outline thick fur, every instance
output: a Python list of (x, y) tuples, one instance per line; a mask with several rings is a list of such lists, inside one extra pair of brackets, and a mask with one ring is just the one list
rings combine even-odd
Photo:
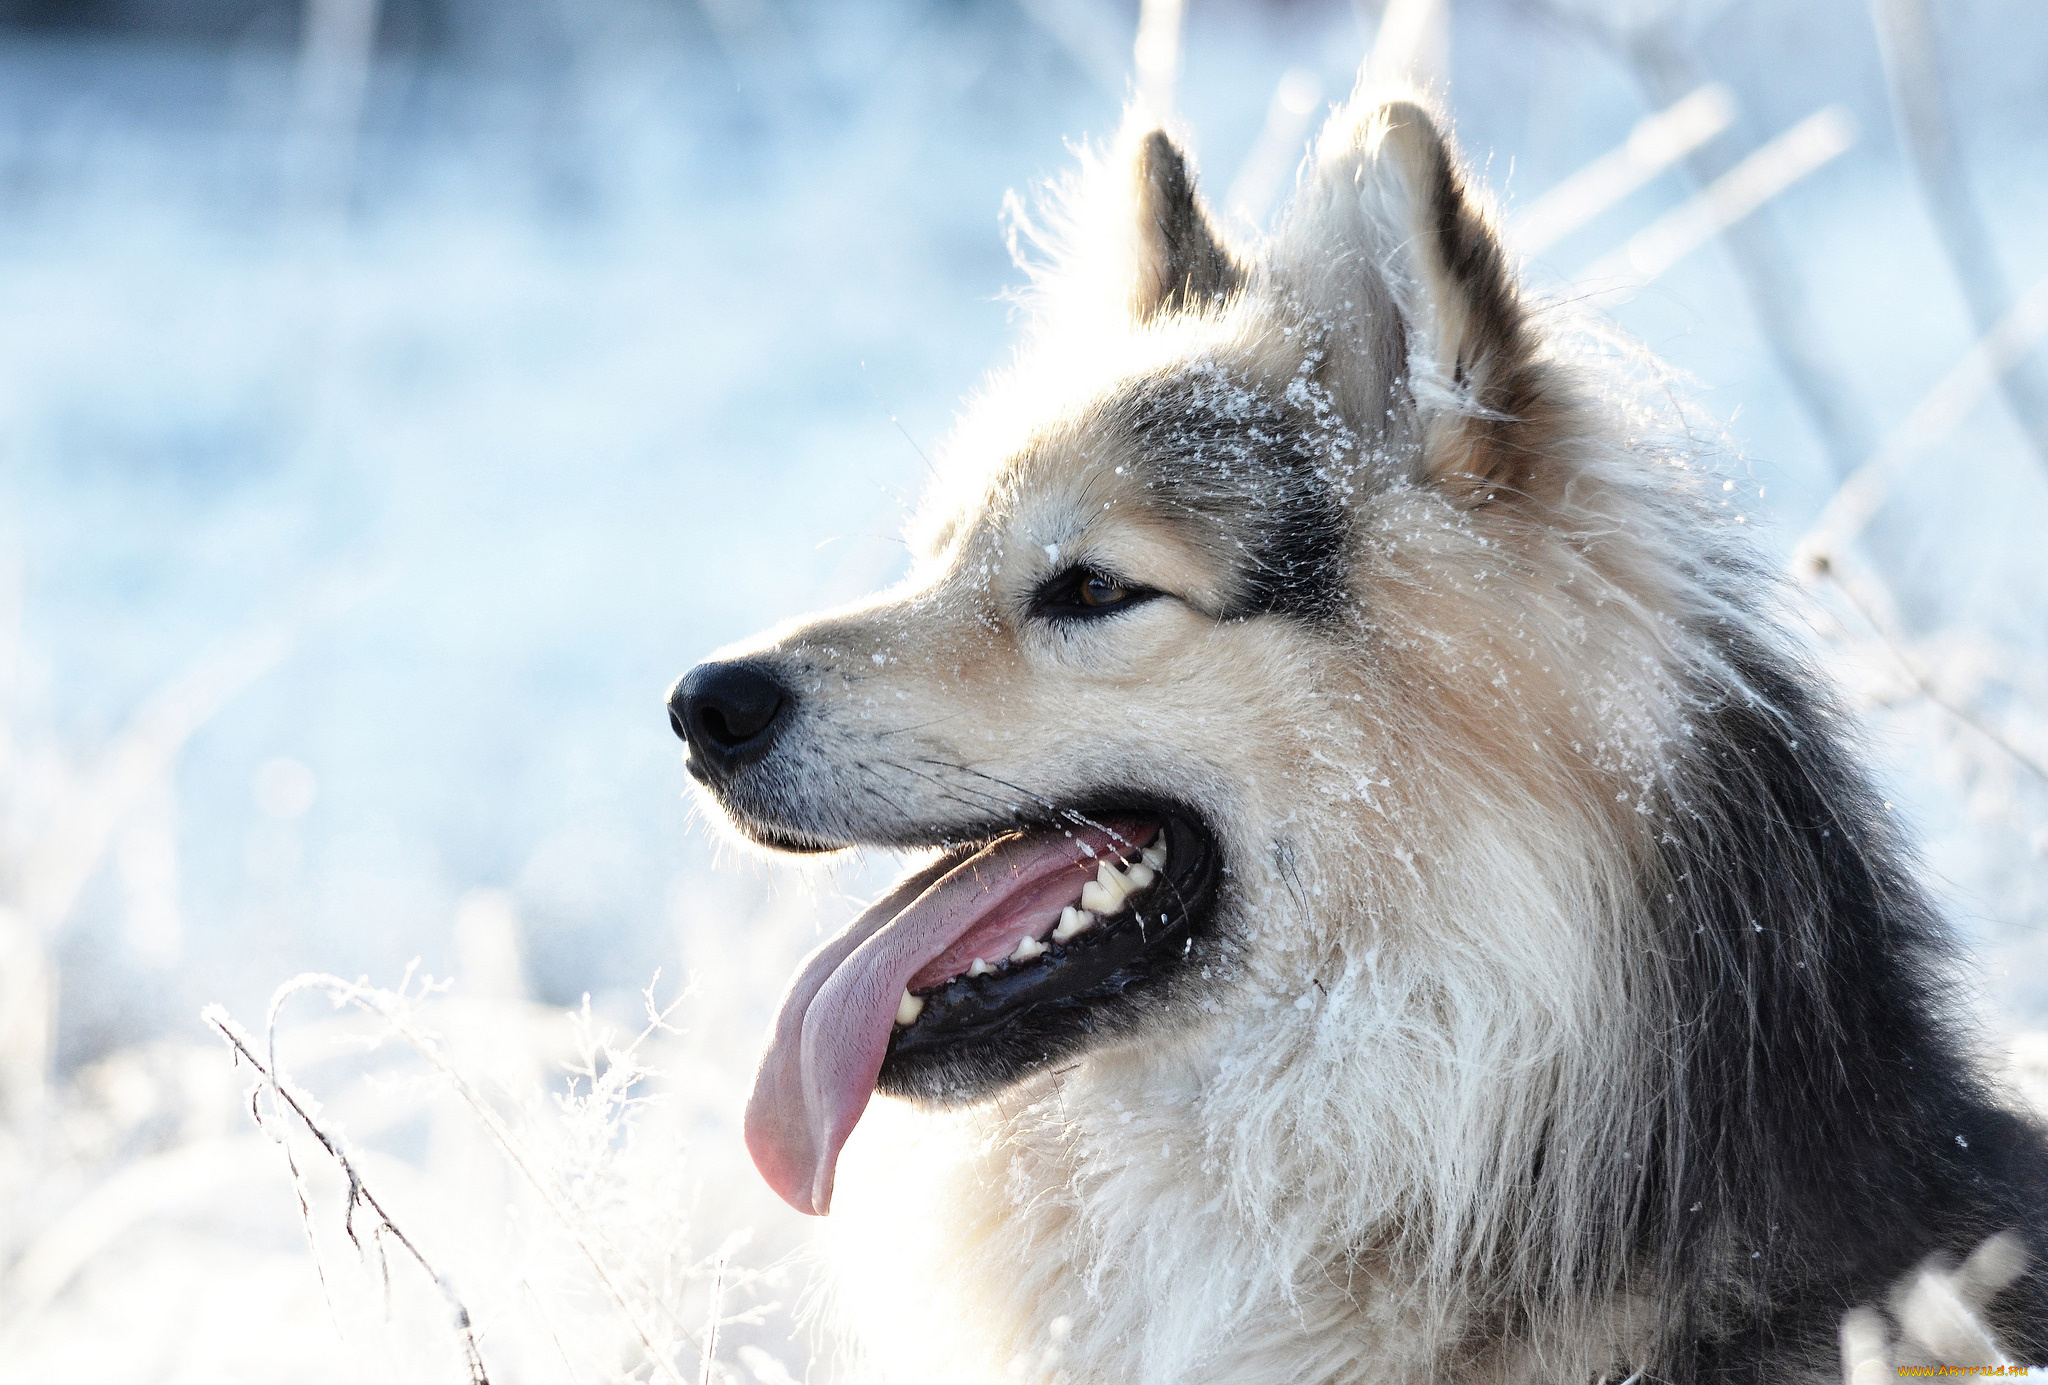
[[(1988, 1313), (2014, 1357), (2048, 1360), (2048, 1159), (2042, 1136), (1971, 1064), (1948, 940), (1824, 683), (1775, 625), (1772, 588), (1682, 430), (1664, 426), (1622, 362), (1567, 341), (1528, 299), (1438, 124), (1415, 102), (1360, 99), (1331, 119), (1293, 207), (1267, 243), (1233, 249), (1204, 215), (1184, 160), (1163, 135), (1141, 130), (1076, 183), (1055, 219), (1027, 345), (964, 417), (920, 526), (922, 560), (904, 587), (734, 651), (776, 671), (796, 701), (773, 753), (718, 790), (741, 829), (780, 844), (934, 844), (1120, 793), (1197, 807), (1229, 870), (1201, 963), (1136, 996), (1095, 1047), (964, 1110), (874, 1109), (847, 1152), (833, 1221), (847, 1249), (846, 1302), (904, 1377), (1097, 1381), (1817, 1381), (1835, 1375), (1837, 1324), (1923, 1260), (2010, 1230), (2032, 1261)], [(1044, 619), (1031, 594), (1078, 562), (1161, 596), (1085, 624)]]

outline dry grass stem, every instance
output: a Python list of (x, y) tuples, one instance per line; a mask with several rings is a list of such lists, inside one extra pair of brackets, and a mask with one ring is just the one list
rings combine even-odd
[[(366, 1206), (379, 1221), (373, 1236), (383, 1263), (383, 1238), (388, 1235), (406, 1250), (444, 1296), (453, 1312), (472, 1385), (490, 1385), (467, 1307), (448, 1281), (388, 1214), (338, 1140), (329, 1134), (278, 1074), (272, 1034), (272, 1053), (269, 1065), (257, 1056), (252, 1039), (217, 1005), (204, 1011), (202, 1018), (231, 1045), (239, 1061), (246, 1060), (263, 1080), (251, 1092), (250, 1110), (258, 1126), (278, 1139), (285, 1152), (310, 1241), (312, 1234), (312, 1210), (309, 1194), (283, 1131), (273, 1129), (276, 1102), (287, 1106), (339, 1167), (349, 1183), (343, 1224), (352, 1244), (363, 1251), (354, 1223), (357, 1208)], [(267, 1119), (261, 1105), (261, 1095), (266, 1089), (272, 1098), (273, 1114)], [(388, 1264), (383, 1275), (388, 1290)], [(324, 1291), (325, 1273), (319, 1270)]]

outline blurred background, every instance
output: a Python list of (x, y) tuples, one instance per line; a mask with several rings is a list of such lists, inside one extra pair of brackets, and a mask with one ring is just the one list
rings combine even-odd
[[(1539, 285), (1607, 315), (1687, 375), (1734, 505), (1793, 576), (1802, 624), (1870, 721), (1873, 752), (1974, 955), (1987, 1043), (2048, 1067), (2031, 1031), (2048, 1027), (2048, 352), (2048, 15), (2035, 0), (954, 0), (0, 0), (0, 1376), (117, 1381), (473, 1379), (450, 1315), (462, 1300), (491, 1380), (832, 1379), (847, 1370), (827, 1330), (802, 1327), (812, 1230), (758, 1187), (735, 1130), (760, 1035), (791, 964), (888, 872), (888, 860), (772, 868), (719, 844), (695, 815), (661, 703), (670, 680), (713, 648), (787, 615), (861, 594), (902, 570), (897, 532), (955, 407), (1013, 336), (1003, 201), (1071, 164), (1069, 142), (1107, 137), (1135, 91), (1174, 116), (1213, 200), (1249, 235), (1278, 207), (1312, 131), (1364, 65), (1433, 86)], [(274, 1093), (249, 1121), (249, 1071), (198, 1015), (218, 1001), (263, 1045), (271, 991), (308, 971), (388, 989), (303, 992), (282, 1010), (278, 1054), (432, 1274), (361, 1209), (349, 1244), (347, 1179)]]

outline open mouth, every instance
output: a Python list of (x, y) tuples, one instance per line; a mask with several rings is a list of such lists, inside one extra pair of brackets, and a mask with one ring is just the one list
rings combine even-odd
[(794, 1208), (818, 1215), (828, 1210), (837, 1155), (875, 1090), (943, 1102), (983, 1097), (1134, 1022), (1141, 994), (1199, 956), (1221, 869), (1212, 838), (1189, 815), (1171, 811), (1124, 810), (1098, 814), (1071, 813), (1069, 824), (1023, 829), (952, 851), (908, 876), (804, 962), (785, 997), (746, 1112), (747, 1142), (764, 1177)]

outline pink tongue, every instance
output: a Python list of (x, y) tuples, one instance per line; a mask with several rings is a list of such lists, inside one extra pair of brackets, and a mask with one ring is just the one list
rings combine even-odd
[(996, 912), (1024, 912), (1075, 898), (1102, 858), (1114, 859), (1152, 836), (1152, 825), (1119, 822), (1066, 835), (1035, 833), (1003, 839), (950, 869), (941, 861), (908, 876), (804, 961), (781, 1004), (745, 1115), (745, 1139), (759, 1171), (776, 1192), (800, 1212), (823, 1216), (829, 1209), (837, 1157), (870, 1099), (883, 1062), (899, 1002), (910, 979)]

